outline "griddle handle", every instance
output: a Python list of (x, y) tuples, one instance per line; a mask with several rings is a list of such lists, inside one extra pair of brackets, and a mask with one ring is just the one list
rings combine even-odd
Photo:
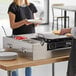
[(43, 38), (40, 42), (41, 46), (43, 46), (45, 42), (44, 42)]

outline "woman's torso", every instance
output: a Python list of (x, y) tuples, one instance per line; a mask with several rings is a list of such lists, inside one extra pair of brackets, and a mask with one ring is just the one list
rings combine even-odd
[[(12, 11), (15, 15), (16, 16), (15, 21), (16, 22), (20, 21), (24, 19), (34, 19), (34, 15), (33, 15), (36, 11), (37, 13), (37, 11), (34, 5), (33, 5), (31, 2), (29, 6), (26, 6), (22, 7), (24, 6), (19, 6), (14, 3), (13, 2), (10, 6), (8, 11), (11, 11), (9, 10), (12, 9), (11, 13)], [(35, 31), (34, 24), (32, 24), (28, 26), (24, 25), (18, 28), (14, 29), (13, 30), (13, 34), (16, 35), (21, 34), (34, 33)], [(11, 8), (10, 8), (10, 7), (11, 7)]]

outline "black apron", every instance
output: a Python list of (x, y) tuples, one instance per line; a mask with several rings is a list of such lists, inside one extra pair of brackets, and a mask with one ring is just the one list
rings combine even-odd
[(73, 38), (72, 43), (72, 47), (69, 60), (68, 65), (67, 76), (76, 76), (76, 39)]

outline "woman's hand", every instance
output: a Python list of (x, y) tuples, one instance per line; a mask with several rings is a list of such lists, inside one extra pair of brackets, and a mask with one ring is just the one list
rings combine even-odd
[(34, 24), (30, 22), (29, 22), (26, 20), (24, 20), (24, 24), (27, 25)]
[(34, 23), (35, 26), (38, 26), (40, 24), (38, 23)]

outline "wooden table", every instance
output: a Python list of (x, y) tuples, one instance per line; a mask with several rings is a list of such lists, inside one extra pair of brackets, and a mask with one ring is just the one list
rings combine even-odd
[[(16, 59), (15, 60), (2, 61), (2, 60), (0, 60), (0, 69), (6, 70), (8, 72), (8, 76), (11, 76), (11, 71), (15, 69), (24, 68), (24, 67), (38, 66), (38, 65), (43, 65), (44, 64), (56, 63), (56, 62), (67, 61), (69, 59), (69, 53), (71, 52), (69, 50), (60, 50), (60, 51), (56, 51), (56, 52), (55, 51), (52, 52), (52, 57), (48, 59), (36, 60), (33, 61), (33, 60), (27, 59), (27, 58), (19, 57)], [(54, 66), (53, 66), (53, 73), (54, 73)], [(53, 64), (54, 65), (54, 64)]]
[(74, 26), (76, 26), (76, 6), (52, 6), (52, 8), (64, 10), (64, 28), (66, 28), (66, 21), (67, 11), (71, 11), (75, 13), (74, 18)]

